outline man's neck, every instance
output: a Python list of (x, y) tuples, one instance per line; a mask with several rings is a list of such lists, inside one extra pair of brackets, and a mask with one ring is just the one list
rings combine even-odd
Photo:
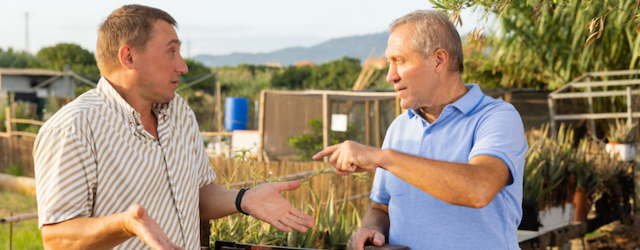
[[(105, 77), (107, 80), (116, 91), (136, 112), (140, 114), (140, 118), (141, 122), (145, 129), (147, 131), (157, 139), (158, 139), (157, 130), (157, 119), (155, 114), (153, 113), (152, 108), (153, 102), (143, 99), (139, 93), (139, 89), (135, 87), (135, 85), (117, 77), (110, 76), (109, 78)], [(112, 82), (111, 78), (115, 79)]]
[(464, 96), (469, 90), (463, 83), (461, 77), (456, 77), (450, 82), (445, 83), (444, 87), (440, 90), (438, 101), (434, 105), (427, 107), (419, 107), (419, 114), (430, 123), (433, 123), (440, 115), (446, 106), (455, 102)]
[(152, 111), (152, 107), (153, 103), (144, 99), (140, 97), (139, 92), (135, 85), (122, 80), (117, 77), (111, 76), (109, 78), (105, 77), (105, 78), (122, 98), (137, 112), (141, 115), (141, 119), (146, 116), (153, 115)]

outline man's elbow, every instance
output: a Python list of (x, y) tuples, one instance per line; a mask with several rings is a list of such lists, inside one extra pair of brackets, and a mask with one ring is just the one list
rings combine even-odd
[(41, 228), (41, 232), (43, 243), (44, 249), (58, 249), (54, 247), (54, 246), (58, 245), (54, 242), (58, 241), (58, 237), (55, 236), (55, 229), (51, 228), (51, 226), (45, 225)]
[(470, 204), (472, 208), (480, 209), (486, 207), (491, 201), (491, 200), (484, 198), (479, 197), (475, 199)]
[(490, 192), (486, 191), (481, 191), (474, 193), (470, 198), (468, 203), (471, 208), (481, 209), (489, 205), (493, 200), (497, 194), (497, 193)]

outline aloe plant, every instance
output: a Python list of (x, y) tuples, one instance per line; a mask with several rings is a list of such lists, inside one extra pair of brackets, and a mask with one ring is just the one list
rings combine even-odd
[[(327, 249), (347, 242), (354, 231), (361, 227), (361, 215), (354, 205), (344, 197), (341, 201), (336, 200), (334, 190), (330, 189), (326, 200), (321, 200), (310, 184), (308, 180), (323, 174), (336, 174), (332, 171), (320, 170), (314, 174), (300, 181), (309, 189), (311, 196), (311, 201), (306, 201), (302, 204), (292, 204), (315, 218), (315, 226), (304, 233), (294, 231), (287, 233), (278, 230), (266, 223), (249, 216), (238, 214), (212, 221), (211, 236), (211, 242), (222, 240), (253, 244), (283, 246), (307, 248)], [(229, 187), (237, 174), (237, 168), (244, 167), (249, 167), (250, 176), (254, 179), (253, 186), (257, 185), (258, 181), (262, 176), (260, 171), (256, 170), (251, 160), (246, 157), (246, 153), (241, 152), (233, 159), (237, 165), (236, 170), (231, 173), (229, 177), (221, 176)], [(356, 178), (362, 181), (372, 181), (366, 175), (360, 174), (342, 178)], [(279, 178), (275, 177), (267, 181), (279, 181)]]
[(636, 136), (635, 132), (638, 122), (633, 123), (630, 127), (625, 124), (618, 119), (615, 119), (615, 124), (608, 123), (608, 127), (609, 125), (608, 138), (609, 142), (613, 142), (618, 143), (627, 144), (635, 142)]
[(584, 188), (589, 192), (587, 196), (592, 196), (593, 192), (598, 192), (603, 186), (603, 180), (601, 171), (598, 169), (602, 166), (608, 165), (610, 161), (610, 157), (606, 153), (603, 148), (604, 146), (599, 143), (588, 138), (583, 138), (580, 142), (575, 154), (575, 158), (570, 170), (571, 173), (575, 174), (576, 178), (576, 182), (575, 184), (576, 188)]
[(548, 124), (541, 127), (541, 132), (539, 136), (530, 135), (528, 141), (530, 146), (525, 157), (526, 161), (524, 175), (524, 179), (523, 194), (524, 198), (536, 201), (541, 205), (545, 207), (558, 205), (562, 204), (568, 195), (566, 188), (568, 171), (570, 164), (574, 159), (573, 139), (574, 133), (570, 126), (561, 125), (556, 137), (549, 137), (549, 126)]

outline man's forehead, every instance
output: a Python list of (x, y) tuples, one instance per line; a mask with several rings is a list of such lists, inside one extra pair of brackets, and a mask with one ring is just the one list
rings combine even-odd
[(385, 51), (385, 56), (388, 58), (393, 56), (399, 52), (398, 50), (404, 47), (406, 43), (405, 41), (406, 39), (395, 31), (394, 30), (389, 37), (386, 50)]
[(169, 23), (161, 19), (158, 19), (155, 23), (154, 27), (152, 31), (152, 36), (160, 36), (164, 41), (163, 40), (163, 45), (167, 46), (174, 45), (181, 45), (181, 40), (178, 39), (177, 33), (174, 26), (169, 24)]

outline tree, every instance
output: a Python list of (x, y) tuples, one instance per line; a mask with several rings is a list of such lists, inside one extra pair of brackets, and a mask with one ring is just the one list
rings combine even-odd
[[(185, 83), (193, 81), (198, 79), (212, 72), (211, 68), (206, 66), (200, 62), (190, 59), (184, 59), (185, 62), (189, 70), (187, 74), (181, 75), (181, 82)], [(215, 93), (215, 83), (216, 77), (211, 77), (197, 84), (190, 87), (193, 91), (201, 90), (211, 94)]]
[[(587, 72), (630, 69), (637, 69), (637, 57), (640, 52), (639, 22), (636, 13), (639, 4), (633, 0), (610, 1), (580, 0), (565, 0), (516, 1), (504, 0), (482, 1), (430, 0), (438, 8), (450, 11), (454, 23), (460, 24), (459, 17), (459, 10), (473, 6), (482, 8), (489, 13), (497, 16), (499, 26), (494, 28), (483, 40), (471, 40), (467, 49), (465, 64), (465, 82), (480, 82), (489, 86), (514, 87), (533, 87), (554, 89)], [(471, 38), (481, 38), (486, 32), (481, 29), (477, 29), (471, 34)]]
[(304, 83), (308, 88), (323, 89), (351, 89), (361, 71), (360, 59), (355, 58), (344, 57), (341, 59), (332, 61), (328, 63), (322, 64), (314, 68), (314, 70), (309, 78)]
[(90, 77), (99, 77), (100, 73), (97, 67), (96, 62), (95, 55), (87, 50), (76, 44), (64, 43), (60, 43), (54, 46), (42, 48), (37, 54), (37, 57), (41, 59), (43, 63), (43, 67), (50, 69), (61, 71), (64, 70), (64, 65), (69, 64), (72, 71), (76, 73)]
[[(288, 145), (295, 148), (299, 161), (311, 161), (313, 156), (324, 148), (323, 143), (323, 134), (322, 130), (323, 126), (322, 119), (312, 119), (308, 122), (311, 129), (311, 133), (307, 133), (297, 136), (292, 136), (287, 139)], [(331, 136), (330, 134), (331, 141), (330, 145), (334, 145), (349, 140), (355, 140), (359, 134), (359, 132), (353, 124), (347, 124), (347, 131), (341, 132), (331, 131)]]
[(342, 59), (332, 61), (316, 66), (299, 66), (301, 67), (290, 66), (280, 73), (273, 76), (271, 83), (272, 87), (287, 89), (351, 89), (361, 70), (360, 61), (356, 58), (343, 57)]
[(31, 68), (40, 66), (41, 60), (29, 53), (24, 51), (15, 51), (11, 48), (8, 48), (8, 50), (4, 51), (0, 48), (0, 67), (7, 68)]
[(313, 69), (310, 65), (300, 66), (301, 67), (291, 66), (287, 67), (282, 73), (274, 75), (271, 80), (271, 84), (274, 88), (287, 89), (305, 89), (304, 82), (311, 77)]

